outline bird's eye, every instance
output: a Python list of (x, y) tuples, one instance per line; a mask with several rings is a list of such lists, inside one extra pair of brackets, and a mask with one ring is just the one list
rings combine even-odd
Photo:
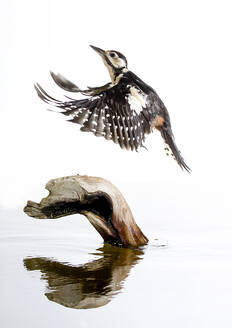
[(116, 54), (114, 53), (110, 53), (110, 56), (113, 58), (117, 57), (116, 56)]

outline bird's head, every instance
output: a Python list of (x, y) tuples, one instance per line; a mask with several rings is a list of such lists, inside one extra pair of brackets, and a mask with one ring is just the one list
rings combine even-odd
[(125, 56), (121, 53), (117, 51), (113, 50), (106, 50), (106, 51), (99, 48), (91, 45), (92, 50), (93, 49), (102, 57), (103, 61), (109, 72), (111, 77), (112, 83), (115, 84), (117, 83), (117, 77), (121, 77), (123, 73), (127, 72), (128, 71), (127, 66), (127, 60)]

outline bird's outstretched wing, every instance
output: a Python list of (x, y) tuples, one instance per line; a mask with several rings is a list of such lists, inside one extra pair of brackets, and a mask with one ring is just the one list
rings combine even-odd
[(130, 92), (127, 87), (119, 82), (118, 84), (113, 86), (109, 83), (102, 87), (93, 88), (89, 88), (86, 90), (80, 90), (77, 86), (60, 75), (51, 74), (54, 80), (59, 86), (68, 91), (79, 92), (90, 97), (79, 100), (71, 99), (68, 101), (60, 101), (48, 95), (42, 87), (38, 84), (34, 85), (39, 97), (45, 102), (61, 109), (63, 114), (68, 116), (70, 122), (81, 124), (81, 131), (91, 132), (98, 136), (102, 136), (108, 140), (112, 140), (122, 148), (129, 150), (136, 150), (143, 145), (145, 131), (143, 126), (144, 120), (135, 110), (131, 108), (128, 98), (130, 96)]
[(190, 171), (175, 143), (168, 112), (162, 101), (154, 90), (140, 79), (133, 73), (128, 71), (119, 81), (115, 86), (109, 83), (101, 87), (91, 88), (84, 90), (79, 89), (75, 84), (65, 78), (60, 74), (55, 74), (51, 72), (51, 75), (56, 84), (67, 91), (80, 93), (88, 97), (87, 98), (78, 100), (67, 97), (69, 101), (61, 101), (54, 98), (47, 94), (39, 84), (34, 85), (38, 95), (44, 102), (60, 108), (63, 114), (69, 117), (69, 121), (81, 125), (81, 131), (91, 132), (98, 136), (102, 136), (108, 140), (112, 140), (122, 148), (129, 150), (136, 150), (140, 147), (144, 147), (143, 142), (145, 139), (145, 134), (148, 134), (155, 128), (159, 130), (165, 142), (165, 151), (169, 150), (181, 168)]
[(67, 91), (77, 93), (81, 93), (84, 95), (91, 96), (103, 91), (104, 91), (111, 87), (111, 83), (108, 83), (101, 87), (88, 87), (88, 89), (84, 90), (82, 90), (76, 85), (74, 83), (67, 79), (59, 73), (57, 74), (53, 73), (55, 72), (50, 71), (51, 76), (56, 84), (60, 87)]

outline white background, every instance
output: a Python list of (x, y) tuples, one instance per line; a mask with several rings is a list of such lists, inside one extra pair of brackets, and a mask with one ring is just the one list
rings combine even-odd
[[(131, 202), (142, 200), (142, 206), (150, 207), (146, 200), (152, 200), (151, 206), (171, 211), (180, 216), (199, 215), (217, 220), (230, 219), (231, 201), (231, 93), (232, 77), (231, 62), (232, 55), (231, 36), (232, 26), (230, 1), (119, 1), (12, 1), (1, 3), (1, 53), (0, 96), (1, 119), (0, 135), (1, 139), (0, 202), (1, 207), (22, 207), (28, 199), (39, 200), (43, 196), (45, 183), (52, 178), (79, 173), (104, 177), (115, 183)], [(101, 85), (109, 81), (108, 73), (99, 56), (90, 48), (89, 44), (108, 49), (119, 50), (127, 57), (130, 69), (156, 90), (169, 110), (176, 142), (186, 162), (192, 170), (191, 175), (181, 171), (175, 161), (165, 155), (163, 142), (158, 132), (148, 135), (146, 142), (147, 150), (141, 149), (139, 153), (122, 150), (112, 142), (79, 131), (79, 125), (67, 123), (62, 115), (47, 111), (47, 106), (36, 95), (33, 84), (38, 81), (50, 94), (62, 99), (64, 92), (55, 85), (49, 75), (49, 70), (59, 72), (81, 87)]]
[[(45, 327), (55, 320), (55, 325), (79, 323), (81, 327), (108, 325), (120, 327), (126, 318), (136, 326), (140, 323), (150, 326), (153, 321), (160, 327), (192, 327), (231, 328), (232, 221), (231, 187), (232, 51), (232, 1), (195, 0), (121, 1), (43, 1), (1, 1), (0, 16), (1, 49), (0, 54), (0, 136), (1, 146), (0, 169), (0, 198), (1, 232), (3, 244), (2, 265), (6, 280), (3, 314), (9, 327), (9, 322), (27, 327), (24, 319), (29, 320), (28, 328), (35, 324)], [(36, 279), (30, 279), (22, 266), (21, 252), (23, 244), (18, 242), (20, 235), (25, 243), (24, 257), (32, 253), (49, 256), (49, 244), (53, 247), (58, 255), (75, 253), (75, 259), (79, 260), (82, 254), (86, 256), (103, 243), (86, 219), (80, 220), (75, 216), (69, 220), (49, 221), (32, 220), (22, 213), (28, 199), (38, 201), (47, 194), (43, 188), (49, 179), (77, 173), (104, 177), (114, 183), (126, 197), (138, 223), (150, 240), (145, 252), (144, 259), (127, 281), (126, 292), (122, 293), (107, 306), (96, 310), (78, 312), (59, 307), (53, 302), (45, 303), (43, 292), (37, 292)], [(79, 131), (79, 126), (66, 122), (64, 116), (47, 111), (47, 106), (37, 96), (32, 84), (39, 82), (49, 94), (62, 99), (64, 92), (55, 85), (49, 75), (49, 70), (59, 72), (81, 87), (102, 85), (110, 81), (108, 73), (99, 56), (90, 48), (89, 43), (102, 48), (119, 50), (127, 57), (130, 69), (156, 90), (168, 108), (177, 144), (187, 164), (192, 170), (191, 174), (182, 171), (173, 159), (165, 155), (163, 142), (158, 132), (149, 135), (145, 144), (149, 151), (142, 149), (137, 153), (124, 151), (112, 142)], [(154, 247), (154, 237), (168, 241), (168, 249)], [(44, 311), (39, 312), (38, 301), (43, 298)], [(19, 301), (7, 305), (20, 294)], [(72, 242), (71, 252), (67, 247), (68, 242)]]

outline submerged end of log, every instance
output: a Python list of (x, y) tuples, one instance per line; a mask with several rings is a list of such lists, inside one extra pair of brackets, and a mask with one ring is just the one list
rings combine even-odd
[(134, 219), (131, 211), (125, 199), (116, 187), (108, 181), (102, 178), (78, 175), (74, 176), (69, 176), (50, 180), (47, 184), (45, 188), (49, 191), (49, 195), (38, 203), (32, 201), (28, 201), (24, 209), (25, 214), (38, 219), (54, 219), (78, 213), (85, 215), (90, 222), (100, 234), (105, 242), (115, 245), (138, 247), (147, 244), (148, 240), (136, 223)]

